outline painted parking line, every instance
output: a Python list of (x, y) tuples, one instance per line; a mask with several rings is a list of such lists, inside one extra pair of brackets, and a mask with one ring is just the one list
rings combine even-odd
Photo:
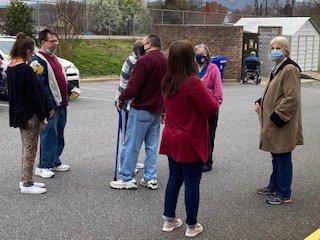
[(320, 240), (320, 229), (319, 229), (306, 238), (303, 240)]
[(93, 90), (106, 91), (116, 91), (116, 88), (100, 88), (86, 87), (81, 87), (81, 89)]
[(79, 97), (78, 99), (82, 99), (93, 100), (103, 101), (114, 102), (115, 100), (108, 99), (98, 98), (83, 97)]
[[(98, 98), (83, 97), (79, 97), (79, 99), (83, 99), (92, 100), (101, 101), (114, 102), (115, 100), (108, 99)], [(4, 104), (0, 104), (0, 106), (10, 107), (8, 106), (10, 105)]]

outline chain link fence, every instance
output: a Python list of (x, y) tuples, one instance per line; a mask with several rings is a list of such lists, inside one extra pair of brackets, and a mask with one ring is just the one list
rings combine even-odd
[[(229, 13), (214, 14), (212, 13), (192, 11), (184, 11), (161, 9), (137, 8), (127, 8), (111, 6), (105, 3), (97, 4), (87, 4), (86, 2), (66, 1), (49, 2), (43, 1), (28, 1), (27, 3), (33, 10), (33, 15), (34, 25), (37, 30), (47, 27), (55, 29), (58, 32), (64, 31), (72, 34), (76, 33), (86, 35), (119, 35), (140, 36), (146, 34), (151, 33), (154, 24), (230, 24), (234, 23), (242, 17), (241, 15), (236, 15)], [(2, 25), (6, 20), (6, 8), (0, 8), (0, 22), (2, 19)]]
[[(46, 27), (51, 28), (63, 35), (71, 34), (72, 35), (110, 35), (141, 36), (152, 32), (154, 24), (181, 24), (204, 25), (208, 24), (225, 25), (231, 25), (236, 22), (242, 17), (249, 17), (230, 13), (220, 13), (216, 14), (206, 12), (159, 9), (141, 8), (133, 8), (115, 7), (102, 2), (99, 4), (89, 4), (84, 1), (78, 1), (60, 0), (56, 2), (38, 0), (40, 1), (27, 1), (27, 3), (33, 10), (33, 19), (36, 30), (42, 29)], [(0, 24), (3, 25), (6, 20), (6, 8), (2, 7), (0, 10)], [(319, 15), (310, 16), (319, 27), (320, 25), (320, 19)]]

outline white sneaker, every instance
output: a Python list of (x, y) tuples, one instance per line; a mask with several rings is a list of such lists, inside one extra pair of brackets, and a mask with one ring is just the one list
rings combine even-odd
[[(34, 186), (42, 188), (46, 187), (45, 186), (45, 184), (43, 183), (33, 182), (33, 186)], [(21, 181), (20, 180), (19, 186), (20, 190), (23, 185), (23, 182)]]
[(157, 179), (152, 179), (146, 182), (144, 178), (143, 177), (140, 181), (140, 185), (144, 186), (153, 190), (156, 190), (158, 188)]
[(162, 229), (165, 232), (170, 232), (174, 230), (174, 229), (179, 227), (182, 226), (182, 220), (180, 219), (176, 219), (172, 221), (164, 221), (164, 225)]
[(37, 187), (33, 185), (34, 186), (27, 187), (21, 186), (21, 193), (32, 194), (41, 194), (46, 192), (46, 188), (43, 188)]
[(52, 171), (58, 171), (62, 172), (67, 171), (70, 169), (70, 166), (65, 164), (62, 164), (60, 165), (50, 169)]
[(40, 168), (36, 167), (35, 172), (35, 176), (39, 176), (43, 178), (50, 178), (54, 177), (55, 174), (50, 169), (46, 168)]
[(110, 183), (110, 187), (114, 189), (137, 189), (136, 181), (135, 179), (129, 180), (131, 181), (123, 182), (121, 179), (116, 181), (111, 181)]
[(144, 168), (144, 164), (142, 163), (137, 163), (136, 166), (137, 169), (143, 169)]
[(187, 226), (186, 233), (184, 234), (188, 237), (194, 237), (196, 236), (203, 231), (203, 226), (201, 224), (197, 223), (196, 226), (191, 228), (192, 227)]

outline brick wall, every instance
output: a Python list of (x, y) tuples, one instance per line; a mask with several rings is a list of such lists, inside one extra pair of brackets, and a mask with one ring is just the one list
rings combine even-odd
[(262, 62), (261, 69), (261, 75), (266, 76), (270, 74), (271, 69), (274, 65), (272, 61), (270, 61), (268, 57), (269, 55), (269, 44), (272, 39), (277, 36), (281, 35), (282, 31), (282, 27), (260, 27), (258, 28), (259, 36), (259, 57)]
[(178, 40), (187, 40), (191, 41), (193, 45), (202, 43), (206, 44), (209, 48), (212, 56), (224, 56), (228, 58), (226, 68), (224, 74), (224, 80), (231, 79), (234, 81), (240, 81), (241, 73), (241, 60), (242, 56), (243, 34), (243, 27), (227, 26), (206, 26), (184, 25), (167, 25), (154, 25), (154, 33), (158, 35), (161, 39), (163, 44), (163, 49), (168, 50), (172, 42)]

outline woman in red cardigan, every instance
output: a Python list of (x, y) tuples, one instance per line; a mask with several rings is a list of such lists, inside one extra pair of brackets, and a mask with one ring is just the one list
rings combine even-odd
[(210, 95), (203, 84), (198, 77), (194, 60), (195, 56), (192, 45), (184, 41), (174, 42), (169, 51), (168, 68), (162, 84), (162, 89), (164, 96), (164, 102), (166, 111), (165, 126), (163, 131), (160, 149), (160, 153), (168, 156), (170, 174), (166, 189), (165, 206), (163, 217), (165, 219), (163, 231), (169, 232), (182, 225), (181, 219), (177, 219), (175, 215), (176, 204), (181, 186), (185, 182), (185, 201), (187, 217), (186, 221), (187, 227), (185, 235), (188, 237), (194, 237), (203, 231), (203, 227), (197, 222), (197, 216), (199, 204), (199, 188), (203, 166), (207, 161), (210, 150), (208, 122), (208, 118), (213, 116), (218, 112), (219, 104), (216, 98)]

